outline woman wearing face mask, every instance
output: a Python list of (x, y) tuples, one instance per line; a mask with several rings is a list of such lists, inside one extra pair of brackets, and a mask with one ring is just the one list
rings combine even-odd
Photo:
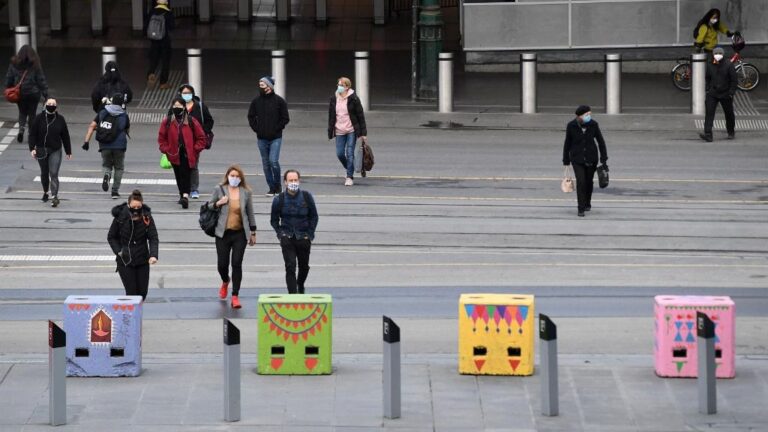
[[(202, 125), (206, 138), (206, 149), (210, 149), (213, 138), (213, 134), (212, 130), (214, 121), (207, 106), (203, 104), (199, 97), (195, 95), (195, 89), (189, 84), (183, 84), (179, 89), (179, 93), (181, 97), (185, 102), (185, 106), (189, 115), (197, 120)], [(199, 162), (199, 158), (195, 166), (191, 169), (190, 176), (190, 197), (194, 199), (199, 199), (199, 172), (198, 168)]]
[(166, 155), (173, 169), (180, 197), (178, 202), (184, 209), (188, 209), (190, 189), (190, 179), (191, 169), (195, 167), (200, 153), (206, 148), (206, 136), (200, 123), (193, 117), (189, 115), (185, 107), (186, 102), (180, 97), (176, 97), (173, 101), (170, 115), (161, 123), (158, 138), (159, 150)]
[(605, 142), (598, 124), (591, 117), (591, 107), (582, 104), (575, 110), (576, 118), (567, 124), (566, 135), (563, 152), (563, 166), (572, 165), (576, 181), (578, 212), (578, 217), (585, 217), (585, 211), (590, 211), (594, 176), (597, 167), (599, 147), (599, 161), (607, 168), (607, 154)]
[(119, 94), (123, 95), (123, 108), (131, 102), (133, 94), (131, 89), (127, 82), (122, 78), (116, 62), (112, 61), (108, 61), (105, 65), (105, 71), (103, 75), (99, 80), (92, 91), (91, 98), (92, 105), (94, 112), (98, 113), (109, 104), (109, 99), (115, 94)]
[(694, 44), (697, 53), (703, 51), (711, 53), (718, 43), (718, 33), (722, 33), (730, 37), (735, 34), (739, 35), (739, 32), (730, 32), (724, 23), (720, 20), (721, 14), (719, 9), (713, 8), (708, 11), (697, 24), (694, 28)]
[(60, 204), (59, 195), (59, 182), (58, 175), (62, 160), (62, 147), (67, 159), (71, 161), (72, 155), (70, 137), (65, 117), (57, 113), (57, 101), (53, 98), (49, 98), (45, 104), (45, 110), (36, 116), (30, 125), (29, 140), (29, 149), (33, 158), (37, 159), (40, 167), (40, 174), (43, 191), (42, 201), (47, 202), (49, 198), (49, 184), (52, 196), (51, 207), (56, 207)]
[(141, 191), (135, 189), (130, 195), (127, 202), (116, 206), (112, 209), (113, 221), (108, 234), (109, 245), (116, 256), (117, 270), (124, 286), (126, 295), (141, 295), (143, 300), (147, 297), (149, 280), (150, 266), (156, 263), (158, 259), (159, 241), (156, 227), (149, 207), (144, 204)]
[[(222, 282), (219, 292), (219, 298), (226, 301), (230, 281), (232, 284), (231, 308), (240, 309), (239, 293), (242, 276), (242, 265), (246, 244), (253, 246), (256, 242), (256, 226), (252, 200), (252, 192), (246, 181), (244, 173), (238, 165), (232, 165), (227, 170), (222, 181), (213, 192), (210, 202), (214, 202), (214, 208), (221, 209), (215, 232), (215, 239), (218, 261), (218, 269)], [(231, 263), (232, 273), (231, 279), (228, 272)], [(246, 225), (250, 230), (245, 230)]]
[(357, 139), (367, 140), (367, 131), (362, 104), (352, 88), (351, 79), (344, 77), (340, 77), (337, 82), (337, 88), (334, 96), (329, 99), (328, 138), (331, 139), (335, 137), (337, 157), (346, 171), (345, 186), (353, 186), (355, 144)]

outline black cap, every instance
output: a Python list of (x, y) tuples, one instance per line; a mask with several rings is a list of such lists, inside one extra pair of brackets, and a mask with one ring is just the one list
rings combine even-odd
[(591, 108), (587, 105), (581, 105), (576, 109), (575, 114), (578, 116), (580, 116), (586, 113), (587, 112), (591, 111)]

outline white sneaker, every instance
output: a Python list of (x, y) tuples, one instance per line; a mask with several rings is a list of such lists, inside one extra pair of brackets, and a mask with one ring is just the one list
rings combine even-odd
[(344, 184), (346, 186), (353, 186), (354, 183), (352, 178), (347, 177)]

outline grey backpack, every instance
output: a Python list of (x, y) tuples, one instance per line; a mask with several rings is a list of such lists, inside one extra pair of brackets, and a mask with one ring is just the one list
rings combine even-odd
[(166, 22), (164, 14), (154, 14), (150, 17), (147, 29), (147, 36), (150, 40), (154, 40), (158, 41), (163, 39), (166, 33), (166, 27), (165, 29)]

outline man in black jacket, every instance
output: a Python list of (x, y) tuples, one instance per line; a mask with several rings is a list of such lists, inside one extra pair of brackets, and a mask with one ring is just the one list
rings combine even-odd
[(607, 154), (605, 142), (597, 122), (591, 119), (591, 107), (582, 104), (574, 111), (577, 117), (567, 124), (563, 155), (563, 165), (572, 165), (576, 181), (578, 208), (578, 217), (585, 217), (585, 211), (590, 211), (594, 176), (597, 166), (598, 158), (607, 171)]
[(259, 80), (260, 95), (251, 102), (248, 114), (248, 120), (251, 128), (257, 135), (257, 140), (266, 181), (269, 188), (266, 196), (273, 196), (281, 192), (281, 175), (279, 157), (282, 141), (282, 131), (290, 121), (286, 101), (274, 92), (274, 77), (266, 76)]
[(704, 133), (699, 134), (702, 139), (708, 142), (713, 142), (713, 137), (712, 130), (716, 108), (719, 101), (723, 109), (725, 117), (728, 139), (734, 139), (735, 135), (735, 118), (733, 104), (733, 97), (737, 89), (737, 77), (735, 68), (729, 60), (724, 58), (724, 51), (722, 47), (716, 47), (713, 51), (713, 55), (711, 61), (707, 63), (706, 72), (706, 110), (704, 126)]

